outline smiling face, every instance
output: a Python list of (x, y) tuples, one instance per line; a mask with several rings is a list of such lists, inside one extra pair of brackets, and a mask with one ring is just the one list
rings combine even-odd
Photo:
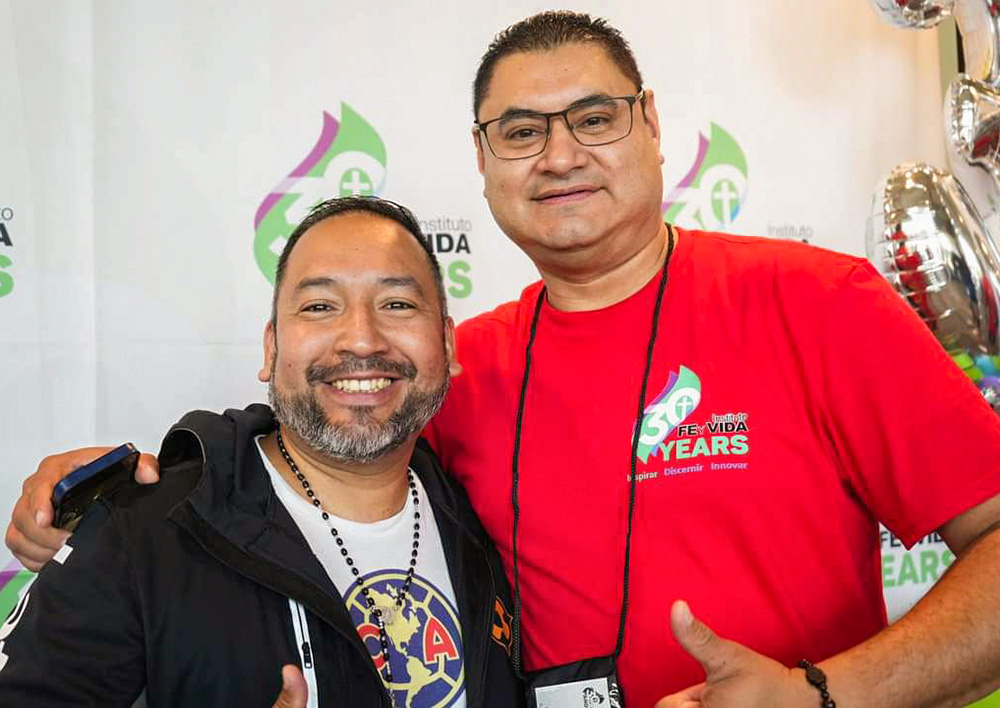
[[(518, 160), (497, 159), (475, 131), (479, 165), (492, 214), (504, 232), (542, 268), (573, 251), (590, 250), (595, 258), (608, 259), (632, 252), (658, 234), (661, 227), (662, 178), (658, 119), (652, 92), (646, 91), (645, 106), (637, 103), (633, 108), (633, 131), (624, 139), (607, 145), (587, 147), (577, 142), (561, 118), (553, 118), (548, 145), (540, 155)], [(513, 53), (497, 63), (477, 118), (483, 122), (517, 110), (548, 112), (562, 110), (588, 97), (634, 95), (642, 88), (632, 84), (601, 46), (591, 43), (572, 43), (547, 51)]]
[(259, 378), (269, 383), (269, 396), (277, 419), (320, 455), (339, 462), (365, 462), (377, 459), (416, 437), (440, 406), (447, 389), (453, 342), (453, 324), (443, 317), (437, 289), (428, 259), (412, 235), (395, 221), (365, 212), (350, 212), (320, 221), (303, 234), (290, 254), (276, 303), (276, 319), (265, 330), (265, 362)]

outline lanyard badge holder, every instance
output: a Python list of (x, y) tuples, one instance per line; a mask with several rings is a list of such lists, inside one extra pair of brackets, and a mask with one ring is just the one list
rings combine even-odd
[(614, 708), (620, 708), (624, 705), (615, 667), (616, 655), (585, 659), (526, 675), (529, 708)]
[(623, 708), (625, 704), (616, 669), (616, 661), (622, 651), (628, 607), (630, 545), (635, 502), (636, 454), (645, 405), (646, 391), (656, 337), (658, 320), (667, 280), (668, 267), (674, 246), (673, 230), (668, 226), (668, 248), (662, 271), (654, 307), (638, 404), (638, 409), (630, 457), (630, 490), (623, 578), (622, 602), (616, 647), (612, 655), (589, 658), (527, 674), (522, 673), (521, 648), (521, 602), (518, 571), (517, 532), (520, 509), (518, 495), (520, 438), (531, 360), (531, 351), (545, 294), (544, 286), (539, 295), (531, 323), (525, 354), (525, 364), (516, 418), (512, 460), (512, 490), (511, 495), (513, 518), (512, 541), (512, 558), (514, 585), (514, 601), (512, 661), (515, 674), (526, 682), (528, 708)]

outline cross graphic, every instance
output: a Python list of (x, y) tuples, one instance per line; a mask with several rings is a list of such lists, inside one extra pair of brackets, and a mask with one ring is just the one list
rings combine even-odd
[(352, 169), (345, 173), (340, 185), (341, 196), (368, 194), (372, 194), (373, 190), (373, 186), (368, 176), (364, 171), (357, 169)]
[(695, 408), (695, 400), (689, 395), (681, 395), (675, 402), (675, 410), (678, 420), (684, 419), (689, 412)]
[(726, 179), (720, 181), (718, 186), (713, 193), (713, 201), (717, 202), (721, 202), (722, 209), (721, 222), (724, 225), (731, 223), (734, 205), (734, 201), (738, 200), (739, 194), (733, 187), (733, 181)]

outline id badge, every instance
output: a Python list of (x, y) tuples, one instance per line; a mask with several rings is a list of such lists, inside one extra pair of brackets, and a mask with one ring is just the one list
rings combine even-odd
[(551, 668), (531, 674), (527, 677), (528, 708), (622, 708), (624, 704), (613, 656), (587, 659)]

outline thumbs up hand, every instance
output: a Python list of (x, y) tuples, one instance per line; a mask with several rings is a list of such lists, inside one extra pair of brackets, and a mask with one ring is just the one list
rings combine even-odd
[(282, 684), (282, 690), (271, 708), (306, 708), (308, 700), (308, 687), (301, 671), (296, 665), (284, 665), (281, 670)]
[(671, 610), (671, 627), (673, 634), (684, 650), (701, 664), (707, 674), (704, 682), (663, 698), (656, 704), (655, 708), (791, 708), (799, 706), (813, 708), (818, 705), (819, 696), (807, 682), (801, 670), (788, 668), (737, 643), (719, 637), (709, 627), (694, 616), (685, 601), (676, 601)]

